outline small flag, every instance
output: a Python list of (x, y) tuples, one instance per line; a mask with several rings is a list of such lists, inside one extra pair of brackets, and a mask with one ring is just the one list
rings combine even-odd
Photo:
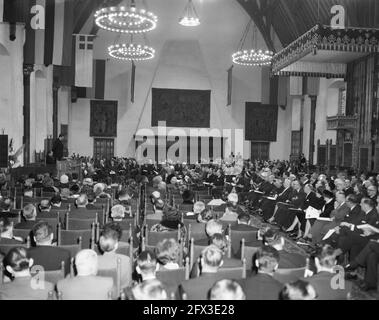
[(134, 103), (135, 99), (135, 84), (136, 70), (136, 66), (134, 62), (135, 61), (132, 61), (132, 65), (131, 80), (131, 102)]
[(230, 106), (232, 103), (232, 91), (233, 73), (233, 64), (228, 70), (228, 81), (227, 98), (227, 106)]
[(92, 83), (91, 87), (77, 87), (77, 98), (84, 98), (91, 99), (104, 100), (105, 90), (105, 80), (106, 64), (106, 60), (93, 60), (93, 76)]
[(55, 14), (53, 42), (53, 53), (52, 64), (60, 66), (71, 66), (71, 55), (72, 38), (74, 23), (73, 18), (74, 16), (73, 1), (65, 0), (55, 0)]
[(75, 86), (80, 87), (92, 87), (93, 83), (93, 55), (94, 41), (95, 35), (76, 35), (75, 65)]

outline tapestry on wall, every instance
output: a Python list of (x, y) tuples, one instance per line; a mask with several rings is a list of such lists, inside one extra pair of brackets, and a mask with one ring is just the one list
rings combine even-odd
[(211, 91), (207, 90), (157, 89), (159, 88), (152, 88), (152, 127), (158, 126), (158, 121), (165, 121), (167, 127), (183, 127), (206, 128), (210, 128), (210, 113)]
[(90, 129), (90, 137), (117, 137), (117, 119), (118, 105), (117, 101), (109, 101), (95, 100), (91, 100), (91, 106)]
[(275, 105), (265, 105), (260, 103), (250, 102), (246, 102), (245, 127), (245, 140), (254, 141), (258, 141), (273, 142), (277, 141), (277, 134), (278, 112), (278, 107)]

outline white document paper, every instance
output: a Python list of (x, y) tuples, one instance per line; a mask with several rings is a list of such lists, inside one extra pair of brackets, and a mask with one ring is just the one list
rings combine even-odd
[(329, 238), (335, 233), (335, 229), (330, 229), (327, 233), (322, 240), (325, 240)]
[(321, 211), (314, 208), (310, 206), (305, 210), (306, 215), (306, 219), (315, 219), (319, 218), (319, 217), (321, 213)]

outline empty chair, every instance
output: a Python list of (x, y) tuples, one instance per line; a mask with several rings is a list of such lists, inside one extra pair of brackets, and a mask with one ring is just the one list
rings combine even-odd
[(205, 228), (206, 224), (194, 222), (192, 222), (188, 227), (188, 241), (193, 238), (195, 241), (207, 238), (206, 231), (205, 233)]
[(239, 231), (233, 230), (233, 228), (229, 229), (229, 234), (231, 238), (232, 246), (232, 252), (235, 256), (237, 254), (241, 246), (241, 243), (242, 239), (245, 239), (245, 243), (255, 241), (257, 238), (257, 231)]
[(85, 230), (90, 229), (93, 223), (95, 223), (96, 220), (88, 219), (72, 219), (70, 218), (66, 220), (65, 229), (68, 230)]

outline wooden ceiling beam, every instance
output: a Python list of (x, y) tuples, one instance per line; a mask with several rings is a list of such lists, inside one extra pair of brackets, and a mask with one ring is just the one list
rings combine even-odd
[(264, 8), (267, 4), (268, 0), (266, 2), (262, 7), (262, 9), (258, 3), (258, 0), (237, 0), (239, 4), (243, 7), (250, 16), (256, 25), (262, 35), (267, 46), (270, 51), (276, 52), (275, 47), (273, 41), (271, 37), (271, 31), (272, 25), (270, 21), (270, 17), (271, 13), (268, 14), (266, 7), (266, 16)]

